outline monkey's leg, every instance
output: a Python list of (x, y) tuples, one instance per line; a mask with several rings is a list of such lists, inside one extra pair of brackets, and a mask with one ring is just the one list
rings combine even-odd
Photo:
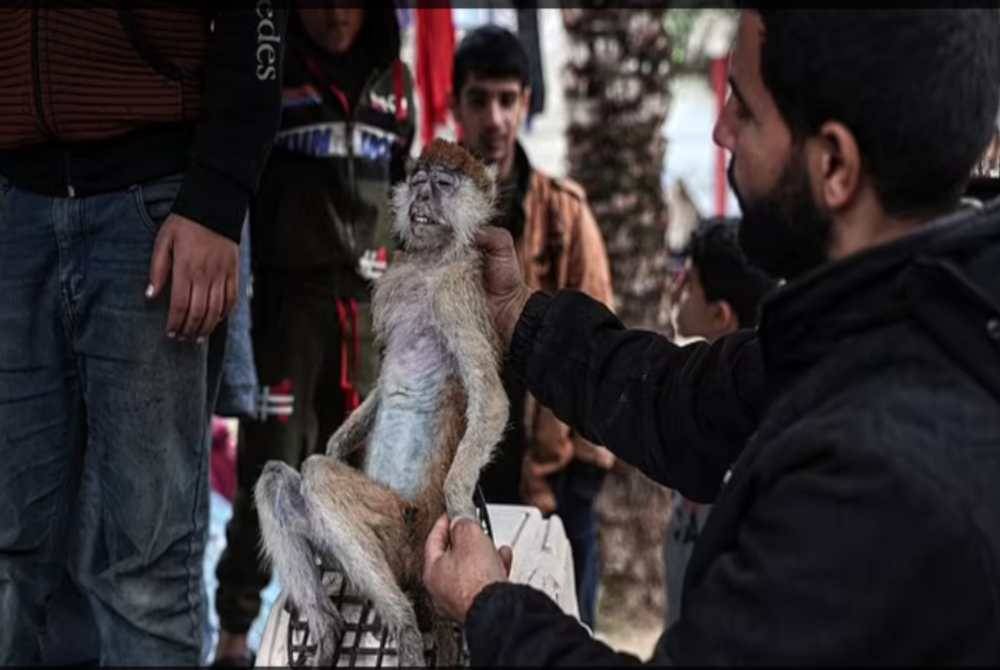
[(353, 452), (370, 433), (372, 429), (378, 405), (378, 388), (376, 385), (364, 400), (344, 421), (327, 442), (326, 454), (342, 460), (346, 456)]
[(508, 416), (508, 400), (498, 373), (499, 360), (498, 337), (491, 323), (478, 277), (456, 273), (442, 282), (435, 296), (435, 314), (450, 351), (454, 354), (467, 395), (466, 414), (466, 431), (459, 443), (444, 485), (446, 507), (449, 517), (464, 516), (476, 519), (473, 493), (482, 468), (487, 465), (497, 444), (501, 441)]
[(265, 467), (255, 487), (255, 499), (259, 515), (262, 538), (262, 549), (269, 558), (282, 585), (289, 597), (309, 624), (310, 636), (317, 644), (316, 664), (322, 666), (331, 665), (344, 620), (334, 606), (322, 582), (322, 576), (310, 538), (312, 531), (305, 502), (302, 495), (302, 480), (298, 472), (280, 461), (269, 461)]
[(336, 557), (350, 582), (365, 596), (370, 599), (385, 625), (397, 636), (399, 647), (399, 665), (404, 666), (421, 666), (425, 664), (423, 640), (417, 622), (413, 606), (400, 587), (400, 583), (412, 570), (413, 556), (423, 548), (413, 546), (413, 537), (404, 519), (405, 502), (392, 490), (369, 479), (362, 473), (330, 457), (312, 455), (302, 466), (303, 492), (310, 519), (323, 550)]

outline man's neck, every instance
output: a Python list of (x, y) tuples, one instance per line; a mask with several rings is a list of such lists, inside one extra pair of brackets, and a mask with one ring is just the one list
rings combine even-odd
[(834, 222), (831, 241), (828, 256), (830, 260), (838, 260), (873, 247), (889, 243), (918, 230), (926, 223), (939, 215), (928, 215), (908, 217), (895, 217), (887, 215), (875, 198), (866, 198), (840, 220)]

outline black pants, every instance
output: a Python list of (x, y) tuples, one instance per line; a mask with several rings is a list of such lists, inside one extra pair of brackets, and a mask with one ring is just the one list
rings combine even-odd
[(273, 281), (262, 282), (258, 278), (253, 301), (253, 347), (260, 383), (273, 389), (290, 382), (290, 389), (280, 388), (294, 396), (292, 415), (272, 415), (260, 420), (241, 420), (238, 439), (237, 486), (232, 517), (227, 526), (227, 544), (217, 567), (216, 606), (222, 630), (232, 633), (246, 633), (259, 613), (261, 592), (270, 581), (270, 570), (259, 558), (260, 534), (259, 521), (253, 499), (253, 487), (268, 460), (281, 460), (297, 469), (308, 455), (324, 452), (326, 442), (345, 417), (345, 398), (341, 388), (341, 327), (336, 300), (332, 297)]

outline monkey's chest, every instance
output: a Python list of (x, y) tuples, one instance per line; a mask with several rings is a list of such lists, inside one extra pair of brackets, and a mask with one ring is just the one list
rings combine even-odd
[(431, 468), (440, 463), (443, 446), (441, 438), (443, 416), (449, 409), (444, 402), (447, 382), (455, 368), (454, 362), (438, 337), (429, 331), (409, 341), (389, 342), (383, 359), (379, 385), (380, 404), (368, 446), (365, 470), (370, 478), (391, 488), (407, 500), (414, 501), (433, 480)]

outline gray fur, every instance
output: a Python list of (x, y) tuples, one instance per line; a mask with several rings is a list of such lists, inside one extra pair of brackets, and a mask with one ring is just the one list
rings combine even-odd
[[(424, 665), (423, 644), (413, 606), (398, 579), (418, 579), (428, 519), (445, 510), (451, 516), (475, 516), (473, 493), (481, 468), (487, 464), (507, 422), (507, 399), (499, 377), (500, 341), (490, 321), (481, 282), (481, 260), (471, 244), (476, 229), (490, 218), (494, 194), (484, 194), (464, 175), (448, 172), (446, 190), (412, 185), (413, 178), (393, 191), (394, 226), (408, 249), (376, 283), (373, 306), (376, 336), (385, 349), (377, 387), (329, 440), (326, 455), (308, 458), (300, 475), (286, 466), (268, 464), (255, 490), (264, 548), (291, 600), (299, 607), (319, 641), (318, 664), (330, 664), (341, 622), (320, 582), (314, 552), (336, 561), (354, 586), (371, 599), (382, 620), (398, 636), (400, 665)], [(446, 642), (447, 626), (439, 619), (432, 624), (442, 652), (439, 663), (457, 663), (457, 650)], [(364, 444), (366, 448), (363, 478), (340, 460)], [(464, 421), (465, 431), (451, 443), (440, 422), (453, 415)], [(459, 381), (465, 397), (464, 418), (445, 399)], [(421, 526), (407, 526), (406, 509), (425, 515)], [(420, 223), (426, 215), (435, 225)]]

